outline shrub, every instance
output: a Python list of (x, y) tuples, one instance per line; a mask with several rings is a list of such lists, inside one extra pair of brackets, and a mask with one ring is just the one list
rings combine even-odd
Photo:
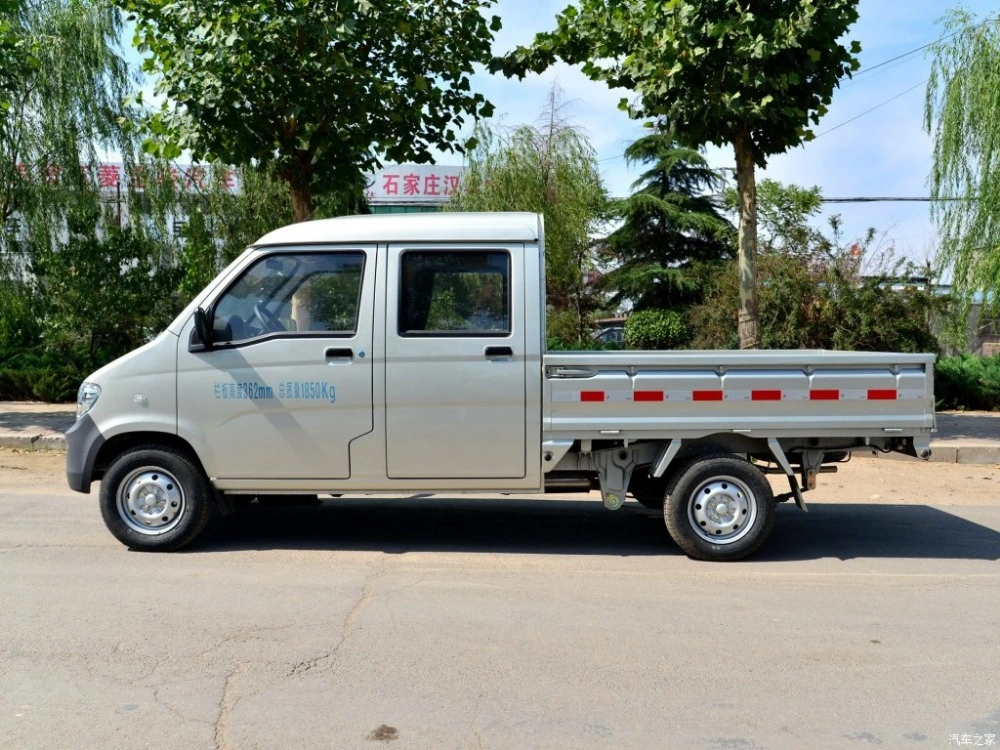
[(8, 274), (0, 272), (0, 362), (6, 361), (3, 355), (5, 351), (20, 351), (38, 343), (41, 333), (41, 327), (39, 320), (42, 309), (41, 300), (28, 283), (12, 278)]
[(31, 385), (33, 378), (33, 371), (2, 368), (0, 372), (0, 400), (33, 400), (34, 394)]
[(110, 232), (104, 239), (90, 236), (72, 236), (67, 243), (56, 250), (37, 252), (34, 269), (45, 292), (42, 338), (45, 350), (56, 364), (70, 363), (81, 371), (90, 371), (145, 343), (173, 317), (179, 304), (173, 292), (179, 281), (179, 270), (158, 263), (156, 245), (128, 231)]
[(37, 373), (32, 382), (32, 392), (34, 397), (44, 402), (71, 402), (75, 401), (78, 388), (83, 376), (74, 368), (67, 366), (58, 367), (54, 366)]
[[(905, 275), (905, 269), (894, 269), (898, 274), (860, 279), (855, 262), (849, 256), (810, 260), (773, 253), (762, 253), (759, 259), (759, 291), (762, 344), (767, 349), (828, 349), (870, 351), (937, 352), (939, 347), (931, 329), (931, 319), (944, 310), (949, 301), (920, 286), (910, 285), (900, 287), (894, 276)], [(738, 344), (737, 312), (739, 308), (738, 278), (730, 267), (719, 270), (711, 293), (704, 303), (692, 309), (691, 318), (695, 332), (694, 347), (708, 349), (736, 348)]]
[(985, 357), (977, 355), (968, 354), (941, 358), (937, 364), (935, 378), (935, 394), (938, 407), (947, 409), (1000, 410), (1000, 355)]
[(682, 313), (672, 310), (651, 309), (639, 311), (631, 315), (625, 323), (624, 338), (626, 348), (654, 350), (683, 348), (690, 340), (691, 332)]
[(0, 349), (0, 400), (40, 400), (50, 402), (74, 402), (79, 384), (86, 374), (73, 366), (59, 362), (53, 357), (32, 351), (9, 355)]
[(42, 368), (35, 367), (19, 369), (5, 368), (0, 370), (0, 400), (40, 400), (48, 402), (71, 402), (75, 400), (78, 387), (83, 376), (71, 366), (53, 366)]

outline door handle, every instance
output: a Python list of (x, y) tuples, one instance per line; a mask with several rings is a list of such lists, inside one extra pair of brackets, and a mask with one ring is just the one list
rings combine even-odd
[(512, 347), (508, 346), (487, 346), (485, 349), (485, 355), (487, 358), (500, 357), (513, 357), (514, 353)]
[(353, 359), (353, 350), (349, 348), (327, 348), (325, 351), (325, 357), (329, 359), (335, 358), (340, 359)]

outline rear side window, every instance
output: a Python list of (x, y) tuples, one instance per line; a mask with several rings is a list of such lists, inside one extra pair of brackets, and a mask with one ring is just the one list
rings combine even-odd
[(436, 251), (406, 251), (401, 258), (401, 271), (398, 329), (402, 336), (508, 336), (511, 330), (510, 255), (502, 251)]
[(360, 252), (277, 254), (258, 259), (220, 298), (215, 306), (214, 321), (216, 341), (236, 343), (269, 334), (308, 332), (347, 336), (356, 333), (360, 297), (364, 266), (364, 253)]

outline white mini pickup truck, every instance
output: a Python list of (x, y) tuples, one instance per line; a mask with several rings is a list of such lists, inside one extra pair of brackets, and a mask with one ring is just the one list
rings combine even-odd
[[(801, 493), (854, 451), (896, 451), (927, 459), (934, 422), (933, 355), (799, 351), (717, 351), (545, 353), (544, 229), (540, 216), (526, 213), (441, 213), (341, 218), (297, 224), (267, 234), (235, 260), (156, 339), (92, 374), (79, 389), (77, 422), (67, 435), (68, 485), (83, 493), (101, 479), (100, 507), (108, 529), (124, 544), (142, 550), (174, 550), (198, 538), (215, 507), (226, 514), (239, 496), (311, 496), (350, 493), (527, 493), (598, 486), (607, 509), (619, 509), (630, 493), (641, 505), (662, 510), (670, 536), (690, 557), (728, 561), (749, 555), (763, 543), (773, 527), (775, 502), (790, 499), (807, 509)], [(789, 492), (775, 498), (766, 473), (786, 474)]]

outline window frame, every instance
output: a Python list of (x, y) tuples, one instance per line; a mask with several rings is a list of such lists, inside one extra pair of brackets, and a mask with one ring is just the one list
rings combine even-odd
[[(471, 247), (467, 248), (423, 247), (406, 249), (399, 253), (397, 267), (396, 331), (399, 338), (421, 338), (466, 339), (489, 338), (498, 339), (511, 338), (514, 333), (514, 314), (512, 285), (513, 269), (513, 257), (510, 249), (504, 248)], [(414, 331), (404, 330), (401, 324), (404, 310), (404, 266), (407, 255), (420, 254), (469, 254), (476, 253), (485, 254), (492, 253), (504, 255), (506, 262), (506, 277), (504, 281), (507, 318), (507, 331), (464, 330), (460, 331)]]
[[(278, 338), (285, 339), (301, 338), (334, 339), (352, 339), (358, 335), (368, 260), (368, 251), (359, 247), (335, 249), (275, 248), (257, 256), (214, 297), (207, 312), (213, 327), (217, 310), (219, 304), (234, 287), (242, 281), (249, 272), (268, 259), (276, 256), (357, 254), (361, 256), (361, 267), (357, 298), (354, 330), (350, 332), (308, 331), (275, 331), (263, 332), (259, 335), (237, 341), (213, 341), (213, 349), (232, 349), (260, 343)], [(196, 337), (198, 332), (193, 331), (191, 336)]]

